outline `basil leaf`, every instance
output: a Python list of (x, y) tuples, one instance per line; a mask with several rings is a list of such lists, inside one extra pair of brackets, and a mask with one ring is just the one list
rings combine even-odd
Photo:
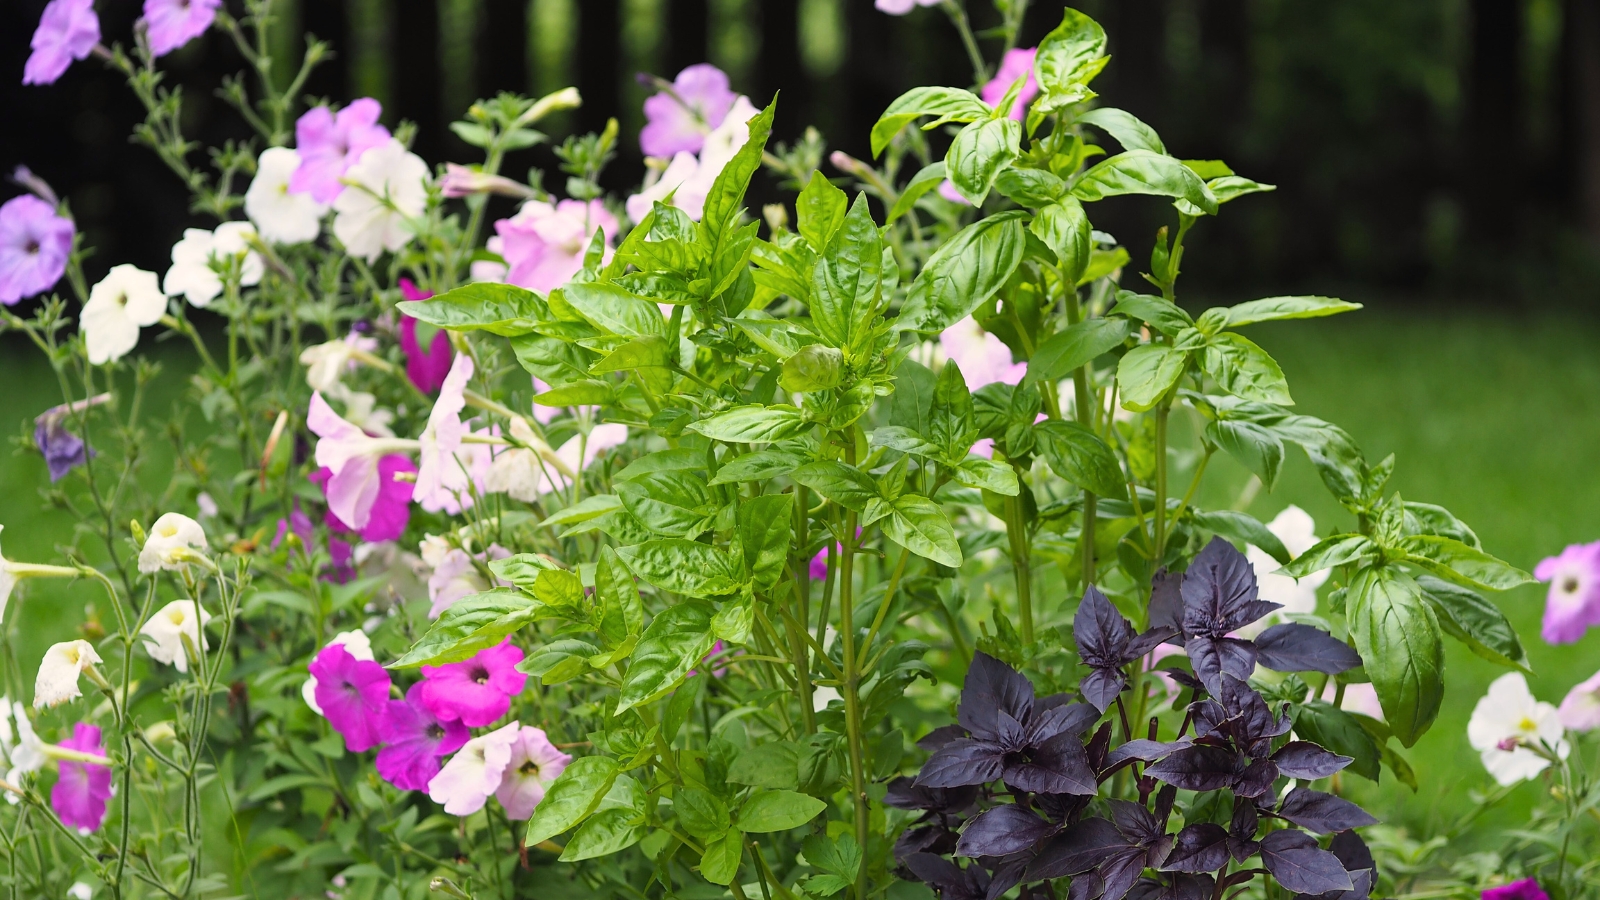
[(1209, 338), (1200, 356), (1201, 368), (1215, 380), (1222, 389), (1242, 399), (1285, 406), (1293, 404), (1284, 374), (1275, 360), (1257, 345), (1240, 335), (1224, 331)]
[(739, 830), (748, 833), (767, 833), (790, 830), (805, 824), (822, 812), (827, 806), (822, 800), (792, 790), (759, 790), (752, 794), (739, 809), (737, 823)]
[(652, 701), (674, 689), (710, 650), (715, 640), (710, 628), (714, 610), (709, 603), (691, 600), (666, 609), (654, 618), (641, 637), (630, 661), (614, 715), (619, 715), (629, 709)]
[(997, 293), (1011, 277), (1022, 260), (1026, 241), (1021, 212), (1008, 212), (985, 218), (963, 229), (932, 254), (911, 284), (894, 329), (926, 332), (941, 331), (967, 316)]
[(1405, 747), (1410, 747), (1429, 729), (1437, 716), (1443, 695), (1442, 671), (1443, 659), (1438, 623), (1415, 580), (1390, 566), (1362, 568), (1352, 581), (1347, 596), (1347, 615), (1355, 645), (1377, 694), (1388, 726)]
[(1102, 497), (1123, 498), (1127, 496), (1123, 473), (1116, 456), (1100, 437), (1078, 423), (1062, 420), (1049, 420), (1034, 427), (1034, 433), (1052, 469), (1063, 478)]
[(618, 774), (619, 767), (615, 761), (606, 757), (593, 756), (576, 759), (550, 784), (544, 797), (536, 807), (527, 825), (526, 838), (531, 844), (540, 843), (564, 832), (578, 824), (590, 815), (610, 789)]
[(1189, 357), (1188, 353), (1168, 346), (1155, 344), (1143, 344), (1128, 352), (1118, 364), (1117, 379), (1123, 407), (1136, 412), (1151, 410), (1172, 387), (1183, 373)]

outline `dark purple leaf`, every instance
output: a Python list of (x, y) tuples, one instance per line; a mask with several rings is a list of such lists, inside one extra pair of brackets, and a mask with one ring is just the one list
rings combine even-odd
[(885, 805), (902, 809), (916, 809), (942, 813), (960, 812), (970, 806), (976, 798), (976, 788), (970, 786), (946, 789), (916, 785), (912, 779), (902, 776), (894, 779), (889, 783), (884, 800)]
[(1287, 829), (1269, 833), (1261, 842), (1259, 851), (1264, 865), (1283, 887), (1292, 892), (1310, 894), (1352, 890), (1354, 886), (1348, 873), (1333, 854), (1321, 849), (1310, 835), (1297, 830)]
[(1253, 839), (1259, 827), (1259, 814), (1255, 803), (1235, 801), (1229, 827), (1229, 834), (1238, 841), (1249, 841)]
[(1029, 743), (1036, 745), (1063, 733), (1080, 735), (1100, 718), (1102, 712), (1085, 703), (1073, 703), (1055, 707), (1036, 716), (1029, 730)]
[(1171, 626), (1154, 626), (1131, 640), (1123, 651), (1123, 661), (1125, 662), (1140, 658), (1156, 649), (1160, 645), (1179, 635), (1178, 629)]
[(1148, 762), (1161, 759), (1180, 749), (1192, 746), (1192, 742), (1187, 739), (1171, 742), (1154, 741), (1145, 739), (1134, 739), (1123, 744), (1111, 752), (1107, 759), (1108, 766), (1113, 766), (1126, 760), (1135, 759)]
[(975, 654), (966, 676), (958, 709), (958, 722), (976, 737), (985, 740), (996, 740), (998, 713), (1004, 711), (1017, 721), (1026, 721), (1031, 714), (1034, 697), (1033, 687), (1028, 679), (1003, 662), (980, 651)]
[(916, 742), (918, 746), (931, 752), (938, 749), (953, 740), (967, 736), (966, 730), (957, 724), (938, 727)]
[(1111, 821), (1097, 817), (1090, 817), (1072, 825), (1049, 840), (1029, 866), (1025, 878), (1029, 882), (1085, 873), (1121, 852), (1129, 850), (1129, 844)]
[(1009, 787), (1038, 793), (1080, 795), (1087, 796), (1098, 792), (1098, 782), (1089, 764), (1085, 749), (1078, 736), (1069, 732), (1063, 732), (1033, 749), (1028, 760), (1008, 761), (1004, 766), (1002, 776)]
[(1196, 873), (1216, 871), (1227, 863), (1229, 855), (1227, 847), (1228, 833), (1219, 825), (1201, 822), (1188, 825), (1178, 833), (1174, 846), (1162, 868), (1165, 871)]
[(1329, 849), (1345, 866), (1348, 871), (1354, 872), (1361, 869), (1377, 870), (1374, 859), (1369, 848), (1359, 834), (1352, 830), (1341, 832), (1332, 839)]
[(1139, 849), (1122, 852), (1102, 864), (1096, 869), (1104, 883), (1101, 900), (1122, 900), (1137, 881), (1145, 868), (1145, 853)]
[(1040, 794), (1034, 798), (1035, 807), (1053, 822), (1060, 824), (1075, 820), (1087, 806), (1091, 798), (1080, 795), (1076, 796), (1068, 795)]
[(1184, 575), (1180, 590), (1184, 605), (1182, 629), (1191, 641), (1197, 636), (1219, 638), (1281, 607), (1260, 600), (1253, 568), (1244, 555), (1223, 538), (1215, 538), (1196, 556)]
[(1334, 675), (1361, 665), (1363, 661), (1353, 648), (1333, 637), (1327, 632), (1306, 624), (1290, 623), (1277, 625), (1267, 629), (1254, 639), (1258, 652), (1258, 662), (1267, 668), (1282, 672), (1296, 672), (1311, 671)]
[(1215, 879), (1208, 875), (1180, 875), (1171, 876), (1171, 882), (1162, 896), (1157, 900), (1207, 900), (1212, 894), (1215, 884)]
[(1163, 833), (1162, 824), (1145, 806), (1131, 801), (1112, 799), (1110, 803), (1113, 821), (1121, 832), (1134, 844), (1147, 845), (1161, 837)]
[(1163, 900), (1168, 887), (1153, 878), (1142, 877), (1135, 884), (1126, 896), (1126, 900)]
[(1127, 683), (1126, 675), (1118, 668), (1092, 668), (1080, 683), (1080, 691), (1084, 699), (1097, 710), (1103, 713), (1116, 699)]
[(1110, 743), (1112, 723), (1108, 721), (1102, 724), (1086, 746), (1086, 753), (1092, 769), (1097, 772), (1103, 772), (1107, 767), (1106, 761)]
[(1374, 870), (1368, 869), (1359, 869), (1351, 870), (1347, 869), (1354, 887), (1347, 891), (1333, 891), (1318, 895), (1302, 894), (1295, 895), (1295, 900), (1368, 900), (1374, 879)]
[(1034, 709), (1035, 715), (1064, 706), (1071, 702), (1072, 696), (1067, 692), (1060, 692), (1035, 699)]
[(1159, 671), (1163, 672), (1180, 685), (1195, 690), (1203, 689), (1203, 683), (1189, 670), (1174, 666)]
[(1008, 752), (1020, 750), (1028, 746), (1028, 733), (1023, 723), (1012, 717), (1007, 711), (1001, 710), (996, 716), (996, 735), (995, 742)]
[(1247, 641), (1227, 638), (1190, 637), (1186, 645), (1186, 650), (1195, 674), (1211, 694), (1215, 695), (1220, 692), (1221, 676), (1226, 675), (1242, 680), (1247, 680), (1253, 671), (1256, 663), (1256, 654), (1254, 645)]
[(1182, 789), (1200, 791), (1218, 790), (1230, 786), (1244, 768), (1236, 754), (1226, 749), (1207, 745), (1198, 745), (1179, 750), (1146, 768), (1145, 774)]
[(1105, 886), (1104, 881), (1097, 872), (1087, 872), (1072, 879), (1068, 893), (1068, 900), (1098, 900), (1103, 895)]
[(902, 862), (917, 878), (932, 886), (943, 900), (984, 900), (991, 879), (982, 866), (976, 864), (970, 865), (964, 870), (957, 867), (950, 861), (928, 853), (917, 853), (906, 857)]
[(1179, 639), (1173, 642), (1182, 645), (1183, 599), (1181, 591), (1182, 575), (1169, 572), (1164, 568), (1157, 571), (1153, 578), (1148, 620), (1152, 628), (1165, 626), (1174, 630)]
[(1158, 791), (1154, 811), (1157, 818), (1164, 822), (1168, 821), (1174, 805), (1178, 789), (1170, 785), (1165, 785)]
[(1002, 805), (987, 811), (970, 820), (962, 831), (955, 855), (966, 857), (1006, 856), (1030, 849), (1056, 831), (1056, 827), (1023, 808), (1015, 805)]
[(916, 784), (923, 787), (951, 788), (988, 783), (997, 779), (1003, 769), (1004, 755), (998, 745), (969, 738), (962, 738), (950, 742), (931, 755), (916, 778)]
[(1027, 856), (1006, 861), (995, 869), (993, 877), (985, 893), (985, 900), (996, 900), (1020, 882), (1030, 860)]
[(1286, 798), (1277, 813), (1281, 817), (1312, 831), (1320, 833), (1331, 833), (1374, 824), (1378, 821), (1352, 802), (1334, 795), (1297, 786)]
[(1120, 666), (1124, 661), (1124, 651), (1134, 636), (1131, 624), (1119, 613), (1101, 591), (1091, 585), (1086, 590), (1074, 618), (1074, 636), (1082, 661), (1091, 667), (1102, 668)]
[(1257, 759), (1250, 763), (1234, 784), (1234, 791), (1238, 796), (1252, 799), (1260, 797), (1270, 792), (1273, 784), (1279, 774), (1278, 766), (1270, 759)]
[(1349, 765), (1354, 759), (1333, 753), (1314, 743), (1303, 741), (1292, 741), (1281, 748), (1272, 757), (1282, 774), (1290, 778), (1312, 780), (1330, 776)]
[(953, 851), (957, 842), (958, 836), (941, 825), (930, 825), (909, 829), (901, 834), (894, 845), (893, 854), (897, 860), (902, 860), (914, 853), (929, 852), (942, 855)]

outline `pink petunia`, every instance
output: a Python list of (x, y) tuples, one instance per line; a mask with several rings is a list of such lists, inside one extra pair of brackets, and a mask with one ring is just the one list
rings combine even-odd
[(73, 243), (74, 227), (71, 220), (57, 214), (54, 206), (36, 196), (22, 195), (0, 204), (0, 304), (10, 305), (50, 289), (64, 274)]
[(428, 783), (429, 798), (442, 805), (446, 813), (459, 816), (469, 815), (482, 809), (488, 798), (500, 789), (505, 771), (510, 765), (512, 747), (520, 736), (520, 723), (512, 722), (496, 730), (469, 740), (441, 769)]
[(145, 0), (143, 10), (151, 52), (155, 57), (163, 56), (183, 46), (206, 31), (214, 21), (223, 0)]
[(306, 419), (307, 428), (319, 437), (315, 452), (316, 463), (332, 472), (324, 487), (330, 511), (351, 528), (358, 530), (368, 527), (375, 506), (385, 487), (382, 477), (382, 460), (393, 452), (413, 450), (417, 442), (371, 436), (336, 414), (318, 392), (314, 392)]
[[(409, 379), (422, 393), (431, 394), (440, 389), (453, 361), (453, 352), (448, 335), (442, 328), (436, 331), (426, 351), (422, 349), (416, 333), (418, 321), (410, 316), (402, 316), (400, 327), (400, 343), (407, 360), (406, 371)], [(420, 290), (410, 279), (402, 278), (398, 284), (406, 301), (419, 301), (429, 299), (434, 296), (433, 292)]]
[(941, 332), (939, 340), (947, 359), (956, 363), (962, 373), (969, 390), (975, 391), (985, 385), (998, 382), (1013, 385), (1020, 383), (1027, 371), (1027, 363), (1013, 363), (1011, 349), (996, 336), (983, 330), (976, 320), (969, 315)]
[(528, 820), (544, 797), (549, 784), (566, 769), (573, 757), (556, 748), (542, 729), (530, 726), (522, 726), (511, 748), (510, 758), (495, 796), (511, 820)]
[(1600, 541), (1589, 544), (1576, 544), (1566, 547), (1560, 555), (1542, 560), (1534, 570), (1535, 578), (1550, 583), (1541, 632), (1543, 639), (1550, 644), (1571, 643), (1577, 641), (1591, 625), (1600, 625)]
[(100, 41), (100, 25), (93, 7), (93, 0), (51, 0), (44, 9), (31, 41), (32, 52), (24, 66), (23, 85), (50, 85), (60, 78), (73, 61), (86, 58)]
[(459, 749), (470, 739), (470, 733), (466, 725), (459, 721), (442, 722), (429, 711), (419, 698), (426, 682), (418, 682), (409, 688), (403, 701), (389, 700), (379, 724), (384, 745), (378, 752), (375, 763), (381, 777), (402, 790), (426, 790), (429, 782), (440, 772), (442, 758)]
[[(414, 486), (411, 482), (395, 477), (407, 473), (415, 473), (417, 468), (408, 457), (400, 454), (389, 454), (379, 458), (377, 468), (379, 486), (377, 495), (370, 509), (367, 523), (358, 529), (347, 524), (330, 508), (324, 519), (331, 531), (342, 533), (357, 533), (364, 542), (377, 542), (398, 539), (404, 532), (409, 522)], [(308, 479), (322, 487), (326, 496), (332, 476), (332, 470), (323, 466)]]
[(493, 462), (489, 444), (463, 442), (468, 433), (487, 436), (499, 433), (497, 428), (484, 432), (470, 432), (459, 416), (466, 404), (465, 395), (467, 382), (475, 372), (471, 356), (461, 354), (454, 359), (441, 387), (425, 428), (419, 438), (419, 460), (413, 497), (427, 511), (455, 515), (474, 504), (474, 495), (484, 493), (484, 479)]
[(1481, 895), (1482, 900), (1550, 900), (1549, 896), (1539, 885), (1536, 879), (1527, 878), (1501, 886), (1484, 890)]
[(1561, 724), (1568, 730), (1577, 731), (1590, 731), (1600, 727), (1600, 672), (1585, 681), (1573, 687), (1563, 700), (1558, 709)]
[(640, 134), (641, 151), (647, 156), (670, 157), (679, 152), (699, 153), (709, 132), (721, 123), (735, 102), (736, 94), (731, 90), (728, 76), (714, 65), (704, 63), (688, 66), (677, 75), (671, 92), (663, 91), (645, 100), (643, 107), (647, 122)]
[(943, 0), (876, 0), (875, 8), (882, 12), (898, 16), (905, 15), (915, 8), (937, 6)]
[(288, 180), (291, 193), (309, 193), (317, 203), (331, 203), (345, 189), (341, 179), (359, 160), (366, 150), (387, 144), (391, 137), (390, 132), (377, 122), (381, 112), (381, 103), (371, 98), (360, 98), (335, 114), (322, 105), (302, 114), (296, 125), (296, 137), (301, 163)]
[(469, 727), (485, 726), (504, 716), (509, 709), (512, 697), (523, 690), (528, 676), (515, 670), (525, 655), (508, 638), (499, 645), (482, 650), (468, 660), (439, 666), (423, 666), (424, 686), (418, 698), (441, 721), (460, 721)]
[[(507, 262), (508, 270), (504, 278), (505, 282), (541, 292), (547, 292), (564, 285), (582, 269), (585, 254), (596, 231), (602, 231), (608, 243), (618, 233), (619, 223), (598, 199), (587, 203), (568, 199), (553, 205), (543, 201), (527, 201), (515, 216), (495, 222), (497, 241), (495, 248)], [(609, 258), (612, 250), (607, 246), (604, 258)]]
[(380, 724), (387, 705), (391, 681), (383, 667), (374, 661), (358, 660), (341, 644), (330, 644), (321, 650), (309, 667), (310, 674), (316, 679), (315, 700), (332, 727), (344, 738), (346, 747), (351, 752), (361, 752), (378, 745), (383, 739)]
[(982, 88), (980, 95), (983, 101), (993, 106), (1000, 102), (1016, 81), (1025, 77), (1026, 82), (1009, 113), (1011, 118), (1020, 121), (1025, 118), (1028, 106), (1037, 95), (1039, 89), (1033, 73), (1033, 67), (1037, 48), (1013, 48), (1006, 53), (995, 77)]
[[(105, 819), (108, 799), (113, 795), (111, 771), (109, 767), (92, 763), (63, 760), (59, 764), (59, 777), (51, 793), (51, 805), (64, 824), (85, 831), (96, 831)], [(73, 736), (59, 744), (64, 748), (101, 756), (105, 755), (99, 727), (80, 722), (75, 724)]]

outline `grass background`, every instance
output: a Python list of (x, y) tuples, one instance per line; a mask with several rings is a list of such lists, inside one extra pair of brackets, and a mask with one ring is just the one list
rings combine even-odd
[[(1362, 312), (1327, 320), (1255, 326), (1248, 331), (1282, 363), (1300, 410), (1346, 427), (1373, 460), (1394, 451), (1399, 460), (1392, 486), (1407, 498), (1443, 504), (1474, 527), (1489, 551), (1526, 570), (1569, 543), (1600, 539), (1600, 480), (1590, 468), (1600, 447), (1600, 320), (1556, 314), (1451, 309), (1388, 311), (1379, 301)], [(1499, 670), (1447, 640), (1446, 695), (1439, 722), (1407, 755), (1418, 774), (1421, 789), (1415, 794), (1386, 775), (1378, 787), (1359, 787), (1364, 803), (1383, 819), (1421, 832), (1447, 825), (1471, 806), (1470, 792), (1493, 786), (1464, 736), (1469, 712)], [(64, 512), (47, 509), (38, 491), (49, 483), (43, 462), (31, 448), (31, 417), (59, 401), (53, 376), (31, 348), (13, 339), (0, 339), (0, 428), (24, 445), (0, 455), (0, 516), (5, 554), (12, 559), (46, 561), (74, 524)], [(1571, 686), (1600, 669), (1600, 633), (1563, 647), (1546, 646), (1537, 636), (1545, 589), (1536, 584), (1495, 597), (1523, 636), (1536, 677), (1530, 680), (1536, 696), (1557, 704)], [(85, 604), (97, 599), (92, 585), (29, 584), (21, 608), (13, 613), (11, 673), (32, 673), (45, 646), (73, 636)], [(1258, 494), (1249, 510), (1264, 520), (1292, 502), (1310, 511), (1323, 535), (1350, 528), (1352, 518), (1331, 500), (1304, 456), (1294, 449), (1275, 492)], [(1198, 501), (1207, 508), (1230, 505), (1249, 476), (1230, 460), (1219, 455)], [(165, 374), (150, 398), (154, 412), (166, 409), (181, 396), (185, 357), (171, 346)], [(170, 452), (152, 432), (146, 476), (157, 491), (170, 468)], [(1508, 809), (1527, 808), (1541, 788), (1526, 783), (1511, 797)]]

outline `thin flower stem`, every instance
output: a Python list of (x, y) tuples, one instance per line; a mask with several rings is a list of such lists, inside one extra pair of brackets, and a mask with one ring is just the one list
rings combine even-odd
[(963, 3), (959, 0), (944, 0), (943, 8), (957, 29), (972, 66), (975, 87), (982, 87), (988, 80), (987, 67), (972, 30)]
[[(868, 844), (869, 809), (865, 788), (865, 768), (862, 712), (859, 697), (860, 672), (855, 653), (855, 629), (853, 619), (853, 568), (856, 545), (857, 514), (853, 510), (846, 513), (839, 573), (840, 595), (840, 635), (845, 672), (843, 685), (851, 772), (851, 794), (855, 812), (855, 838), (863, 848)], [(858, 871), (855, 887), (855, 900), (867, 900), (867, 866), (862, 865)], [(856, 464), (854, 434), (844, 434), (846, 463)]]
[(910, 549), (903, 549), (898, 562), (889, 582), (872, 624), (861, 648), (857, 668), (866, 672), (868, 654), (891, 606), (911, 553)]

